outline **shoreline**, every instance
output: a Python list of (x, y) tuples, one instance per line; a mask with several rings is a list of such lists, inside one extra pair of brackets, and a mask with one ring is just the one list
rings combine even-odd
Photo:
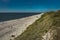
[[(0, 37), (0, 40), (10, 40), (10, 39), (15, 39), (11, 37), (11, 35), (15, 35), (15, 37), (19, 36), (20, 34), (23, 33), (29, 25), (33, 24), (35, 21), (41, 17), (42, 14), (34, 15), (33, 16), (30, 16), (25, 18), (17, 19), (16, 20), (6, 21), (7, 22), (7, 24), (5, 24), (6, 25), (8, 24), (8, 25), (12, 25), (12, 29), (9, 28), (8, 26), (7, 30), (10, 29), (11, 31), (10, 33), (9, 32), (4, 35), (4, 36)], [(38, 16), (38, 18), (35, 17)], [(19, 27), (20, 25), (21, 27)], [(11, 23), (13, 23), (11, 24)], [(12, 30), (12, 29), (14, 29)], [(16, 24), (15, 23), (16, 23)], [(13, 24), (13, 25), (12, 24)], [(6, 30), (6, 29), (5, 29)], [(20, 31), (19, 31), (20, 30)], [(4, 31), (5, 32), (5, 31)]]

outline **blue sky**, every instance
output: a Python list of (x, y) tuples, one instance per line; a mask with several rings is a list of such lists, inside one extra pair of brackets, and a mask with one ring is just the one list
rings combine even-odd
[(14, 11), (27, 12), (34, 12), (47, 11), (56, 10), (60, 9), (60, 0), (0, 0), (0, 11)]

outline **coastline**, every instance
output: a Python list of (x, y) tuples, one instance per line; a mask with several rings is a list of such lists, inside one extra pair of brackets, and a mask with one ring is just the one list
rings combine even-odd
[[(15, 35), (16, 38), (18, 36), (26, 30), (27, 27), (36, 21), (37, 19), (39, 19), (43, 13), (41, 14), (30, 16), (25, 18), (17, 19), (16, 20), (6, 21), (7, 24), (4, 25), (12, 25), (12, 29), (10, 29), (10, 27), (7, 27), (7, 30), (10, 29), (9, 32), (4, 35), (2, 37), (0, 37), (0, 40), (10, 40), (10, 39), (15, 39), (11, 37), (11, 35)], [(39, 17), (37, 18), (37, 16)], [(0, 34), (2, 34), (0, 33)], [(4, 23), (5, 23), (5, 22)], [(13, 24), (13, 25), (12, 24)], [(21, 26), (21, 27), (20, 27)], [(20, 31), (19, 30), (20, 30)], [(5, 31), (4, 32), (5, 32)]]

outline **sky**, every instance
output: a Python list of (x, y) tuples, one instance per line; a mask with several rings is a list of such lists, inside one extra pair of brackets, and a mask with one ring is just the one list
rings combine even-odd
[(60, 9), (60, 0), (0, 0), (0, 12), (7, 11), (5, 12), (9, 11), (14, 12), (12, 11), (19, 12), (42, 12), (40, 11), (44, 12), (45, 11), (58, 10)]

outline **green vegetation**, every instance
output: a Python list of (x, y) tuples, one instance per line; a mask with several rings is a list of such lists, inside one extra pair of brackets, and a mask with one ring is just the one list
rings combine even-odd
[(60, 11), (56, 11), (58, 12), (47, 12), (43, 15), (42, 16), (42, 17), (37, 20), (31, 25), (20, 35), (16, 38), (14, 39), (17, 40), (41, 40), (43, 35), (49, 31), (50, 29), (54, 29), (53, 30), (57, 28), (58, 27), (60, 27)]

